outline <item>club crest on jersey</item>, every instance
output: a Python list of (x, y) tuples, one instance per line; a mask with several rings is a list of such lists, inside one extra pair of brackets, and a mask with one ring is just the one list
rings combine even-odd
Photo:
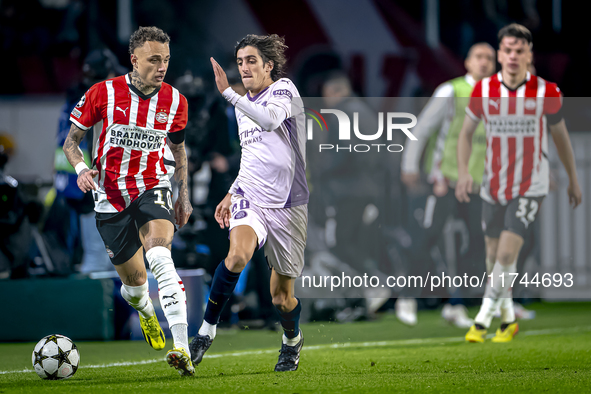
[(85, 103), (86, 99), (86, 95), (84, 94), (77, 104), (76, 107), (77, 108), (81, 108)]
[(108, 255), (110, 258), (114, 258), (114, 254), (112, 250), (107, 246), (106, 247), (106, 251)]
[(531, 98), (526, 100), (524, 105), (526, 110), (532, 110), (536, 108), (536, 100)]
[(160, 123), (166, 123), (168, 120), (168, 115), (166, 112), (160, 111), (162, 112), (158, 112), (155, 117), (156, 121)]

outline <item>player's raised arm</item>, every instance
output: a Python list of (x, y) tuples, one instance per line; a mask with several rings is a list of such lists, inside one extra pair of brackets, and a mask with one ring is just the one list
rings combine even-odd
[(84, 161), (84, 156), (79, 147), (79, 145), (84, 138), (86, 130), (80, 128), (74, 124), (72, 124), (68, 135), (63, 146), (63, 150), (69, 162), (75, 169), (78, 175), (77, 183), (80, 189), (85, 193), (91, 190), (96, 190), (95, 184), (92, 178), (98, 174), (98, 171), (89, 169)]
[(582, 193), (578, 181), (576, 170), (574, 155), (570, 139), (564, 120), (549, 126), (549, 128), (558, 152), (559, 157), (564, 166), (569, 178), (569, 185), (567, 191), (569, 198), (569, 202), (575, 208), (579, 205), (582, 199)]
[[(275, 95), (264, 105), (259, 104), (252, 102), (247, 98), (236, 93), (229, 85), (226, 74), (223, 69), (214, 58), (210, 58), (215, 77), (216, 86), (225, 99), (260, 126), (266, 131), (274, 131), (286, 119), (292, 116), (291, 111), (291, 97), (287, 89), (282, 89), (287, 94), (279, 99)], [(275, 82), (269, 76), (269, 69), (259, 84), (253, 90), (249, 90), (253, 95)], [(241, 78), (256, 79), (248, 73), (250, 69), (246, 75), (243, 74)], [(239, 67), (246, 62), (251, 61), (247, 59), (239, 59)], [(267, 64), (265, 67), (274, 67)], [(244, 69), (240, 71), (244, 73)]]
[(467, 114), (465, 117), (463, 125), (458, 138), (457, 156), (458, 166), (458, 180), (455, 192), (456, 198), (461, 202), (470, 202), (469, 194), (472, 188), (473, 179), (469, 172), (469, 161), (472, 150), (472, 138), (479, 123)]
[(193, 210), (189, 197), (188, 188), (188, 173), (187, 158), (185, 148), (185, 142), (175, 143), (169, 138), (169, 146), (173, 155), (176, 164), (175, 169), (174, 176), (179, 188), (179, 194), (175, 204), (175, 214), (176, 224), (181, 228), (186, 224)]
[(216, 85), (220, 93), (223, 94), (224, 91), (230, 87), (227, 77), (226, 73), (212, 56), (210, 59), (214, 73)]

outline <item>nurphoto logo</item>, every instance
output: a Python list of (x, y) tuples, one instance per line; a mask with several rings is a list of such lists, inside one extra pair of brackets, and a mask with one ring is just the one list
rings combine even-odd
[[(338, 124), (338, 141), (352, 141), (352, 129), (355, 138), (362, 141), (376, 141), (382, 138), (385, 128), (387, 141), (392, 141), (393, 135), (395, 131), (401, 131), (411, 140), (416, 141), (417, 139), (410, 130), (417, 122), (416, 116), (410, 113), (398, 112), (381, 112), (377, 113), (378, 119), (378, 127), (377, 131), (371, 130), (365, 130), (361, 131), (359, 125), (359, 112), (353, 112), (353, 122), (351, 122), (349, 115), (340, 110), (334, 109), (322, 109), (318, 112), (310, 108), (305, 108), (305, 114), (308, 116), (306, 125), (307, 131), (307, 139), (312, 141), (314, 133), (314, 123), (316, 123), (322, 132), (326, 129), (326, 132), (334, 132), (328, 128), (326, 120), (322, 114), (331, 114), (336, 116)], [(399, 144), (392, 144), (376, 143), (368, 144), (359, 144), (338, 145), (332, 144), (319, 144), (319, 152), (334, 150), (334, 151), (363, 152), (376, 151), (380, 152), (382, 150), (394, 153), (403, 151), (403, 146)], [(409, 120), (410, 122), (401, 123), (400, 120)]]

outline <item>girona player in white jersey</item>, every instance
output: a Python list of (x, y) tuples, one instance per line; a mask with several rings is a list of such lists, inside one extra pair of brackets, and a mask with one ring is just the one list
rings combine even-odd
[(498, 60), (502, 67), (500, 72), (479, 82), (474, 87), (458, 143), (458, 169), (459, 177), (455, 196), (461, 201), (469, 201), (468, 193), (472, 188), (472, 179), (468, 171), (472, 136), (481, 119), (485, 125), (487, 140), (486, 160), (481, 195), (483, 199), (482, 220), (486, 244), (487, 272), (493, 276), (487, 284), (481, 308), (465, 339), (470, 342), (483, 342), (495, 312), (499, 307), (501, 312), (501, 326), (493, 338), (493, 342), (507, 342), (513, 339), (518, 330), (513, 307), (511, 284), (516, 274), (516, 262), (527, 230), (537, 217), (540, 205), (549, 188), (549, 165), (547, 157), (548, 145), (547, 136), (549, 128), (561, 160), (569, 177), (568, 195), (570, 203), (575, 207), (581, 202), (581, 193), (577, 178), (574, 157), (567, 129), (561, 114), (562, 97), (557, 85), (530, 74), (527, 70), (532, 61), (532, 36), (528, 29), (518, 24), (511, 24), (500, 30), (498, 35), (499, 43)]
[(230, 248), (227, 258), (217, 267), (212, 283), (203, 324), (190, 346), (194, 365), (199, 364), (214, 338), (220, 313), (233, 291), (240, 275), (256, 249), (265, 245), (265, 255), (272, 270), (270, 288), (274, 304), (277, 308), (284, 331), (282, 348), (275, 371), (292, 371), (297, 369), (303, 338), (299, 325), (301, 304), (294, 294), (294, 281), (302, 272), (307, 230), (307, 206), (309, 195), (305, 175), (305, 147), (304, 114), (299, 92), (289, 79), (281, 78), (285, 64), (285, 45), (283, 39), (276, 35), (260, 36), (248, 35), (239, 42), (235, 51), (235, 57), (242, 81), (248, 93), (242, 97), (230, 88), (225, 72), (215, 60), (211, 59), (218, 90), (236, 109), (242, 152), (240, 171), (228, 194), (216, 209), (215, 216), (221, 228), (230, 227)]
[[(94, 85), (87, 91), (71, 114), (72, 127), (64, 145), (64, 153), (78, 174), (78, 185), (83, 192), (91, 191), (94, 195), (97, 227), (110, 257), (122, 281), (121, 293), (124, 299), (139, 312), (141, 329), (147, 342), (156, 350), (165, 348), (165, 337), (157, 319), (148, 291), (147, 275), (144, 263), (144, 251), (151, 270), (158, 283), (160, 302), (173, 336), (174, 348), (167, 353), (166, 361), (184, 376), (192, 376), (194, 372), (188, 349), (186, 299), (182, 282), (176, 271), (170, 252), (175, 222), (180, 228), (186, 223), (192, 211), (187, 188), (187, 161), (184, 143), (184, 128), (187, 122), (187, 101), (175, 88), (163, 82), (170, 59), (169, 36), (157, 27), (141, 27), (131, 36), (129, 50), (134, 72)], [(93, 164), (97, 170), (87, 169), (78, 146), (86, 132), (94, 126), (98, 130), (94, 143)], [(175, 177), (179, 186), (179, 196), (173, 208), (171, 200), (170, 170), (165, 155), (168, 143), (176, 164)]]

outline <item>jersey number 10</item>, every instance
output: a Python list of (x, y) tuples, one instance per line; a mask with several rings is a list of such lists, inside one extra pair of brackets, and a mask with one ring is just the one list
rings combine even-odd
[[(154, 194), (159, 198), (153, 202), (156, 204), (161, 205), (166, 208), (166, 204), (163, 197), (163, 190), (154, 190)], [(171, 198), (171, 194), (169, 190), (165, 190), (166, 196), (166, 202), (168, 203), (168, 207), (169, 209), (173, 209)]]

